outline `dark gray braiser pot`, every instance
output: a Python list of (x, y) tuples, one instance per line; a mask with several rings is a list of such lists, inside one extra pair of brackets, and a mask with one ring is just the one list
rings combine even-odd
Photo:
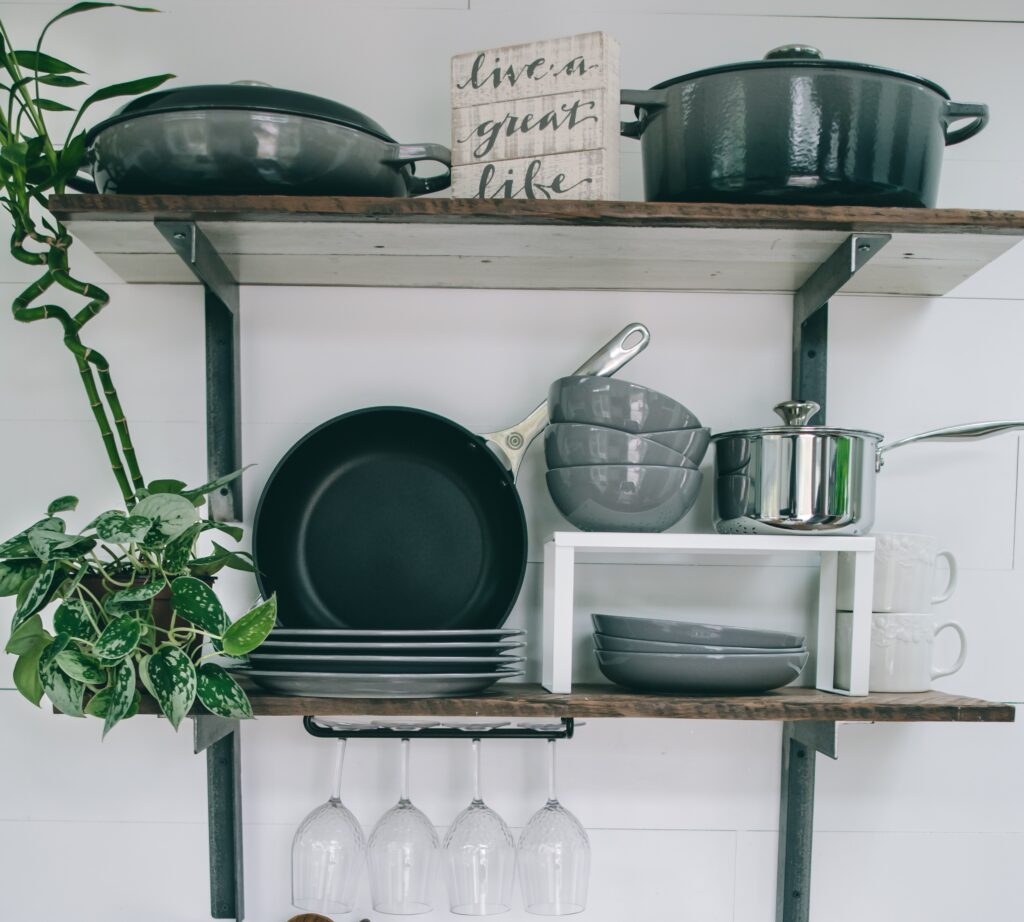
[[(795, 44), (770, 51), (764, 60), (712, 68), (669, 80), (647, 91), (622, 90), (621, 103), (635, 106), (638, 121), (622, 124), (622, 134), (641, 140), (646, 200), (653, 201), (698, 201), (711, 202), (935, 207), (944, 146), (959, 143), (978, 133), (988, 121), (987, 105), (951, 102), (945, 90), (929, 80), (872, 65), (824, 60), (817, 49)], [(966, 117), (973, 120), (951, 131), (951, 124)]]

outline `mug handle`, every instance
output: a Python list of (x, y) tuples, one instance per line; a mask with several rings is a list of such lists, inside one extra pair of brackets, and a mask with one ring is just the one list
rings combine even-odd
[(932, 604), (938, 604), (949, 600), (955, 592), (957, 581), (958, 571), (956, 559), (952, 553), (948, 551), (941, 551), (937, 553), (936, 558), (941, 558), (946, 560), (949, 572), (947, 585), (944, 591), (931, 599)]
[(954, 621), (950, 621), (942, 624), (937, 627), (935, 631), (936, 638), (939, 633), (948, 628), (953, 629), (959, 636), (961, 645), (959, 654), (954, 664), (948, 668), (941, 668), (933, 667), (931, 670), (931, 678), (934, 679), (953, 674), (961, 669), (965, 661), (967, 649), (967, 644), (964, 630), (960, 624)]

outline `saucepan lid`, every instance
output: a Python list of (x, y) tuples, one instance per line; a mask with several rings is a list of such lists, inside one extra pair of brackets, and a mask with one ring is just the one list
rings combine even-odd
[(785, 435), (806, 434), (820, 436), (850, 437), (881, 442), (883, 435), (872, 431), (808, 425), (809, 420), (820, 410), (820, 405), (813, 401), (784, 401), (774, 407), (774, 411), (783, 419), (784, 426), (756, 428), (718, 433), (712, 436), (712, 443), (731, 438), (759, 438), (766, 435)]

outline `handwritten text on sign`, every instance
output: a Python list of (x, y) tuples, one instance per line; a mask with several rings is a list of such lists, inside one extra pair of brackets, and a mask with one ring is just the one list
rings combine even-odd
[(566, 38), (459, 55), (452, 60), (453, 138), (453, 193), (456, 197), (606, 199), (618, 196), (618, 43), (602, 33), (589, 33)]

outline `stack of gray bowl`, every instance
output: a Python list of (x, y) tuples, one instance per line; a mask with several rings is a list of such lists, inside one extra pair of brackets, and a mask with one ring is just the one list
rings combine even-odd
[(620, 379), (595, 376), (568, 376), (555, 381), (550, 388), (548, 406), (551, 424), (544, 434), (548, 489), (557, 508), (577, 528), (587, 531), (661, 532), (675, 524), (693, 507), (701, 488), (702, 474), (698, 468), (709, 445), (710, 433), (687, 407), (660, 392)]
[(595, 653), (601, 672), (614, 683), (639, 691), (684, 694), (699, 693), (728, 694), (757, 693), (787, 685), (799, 676), (808, 659), (804, 636), (778, 631), (676, 621), (593, 614)]

